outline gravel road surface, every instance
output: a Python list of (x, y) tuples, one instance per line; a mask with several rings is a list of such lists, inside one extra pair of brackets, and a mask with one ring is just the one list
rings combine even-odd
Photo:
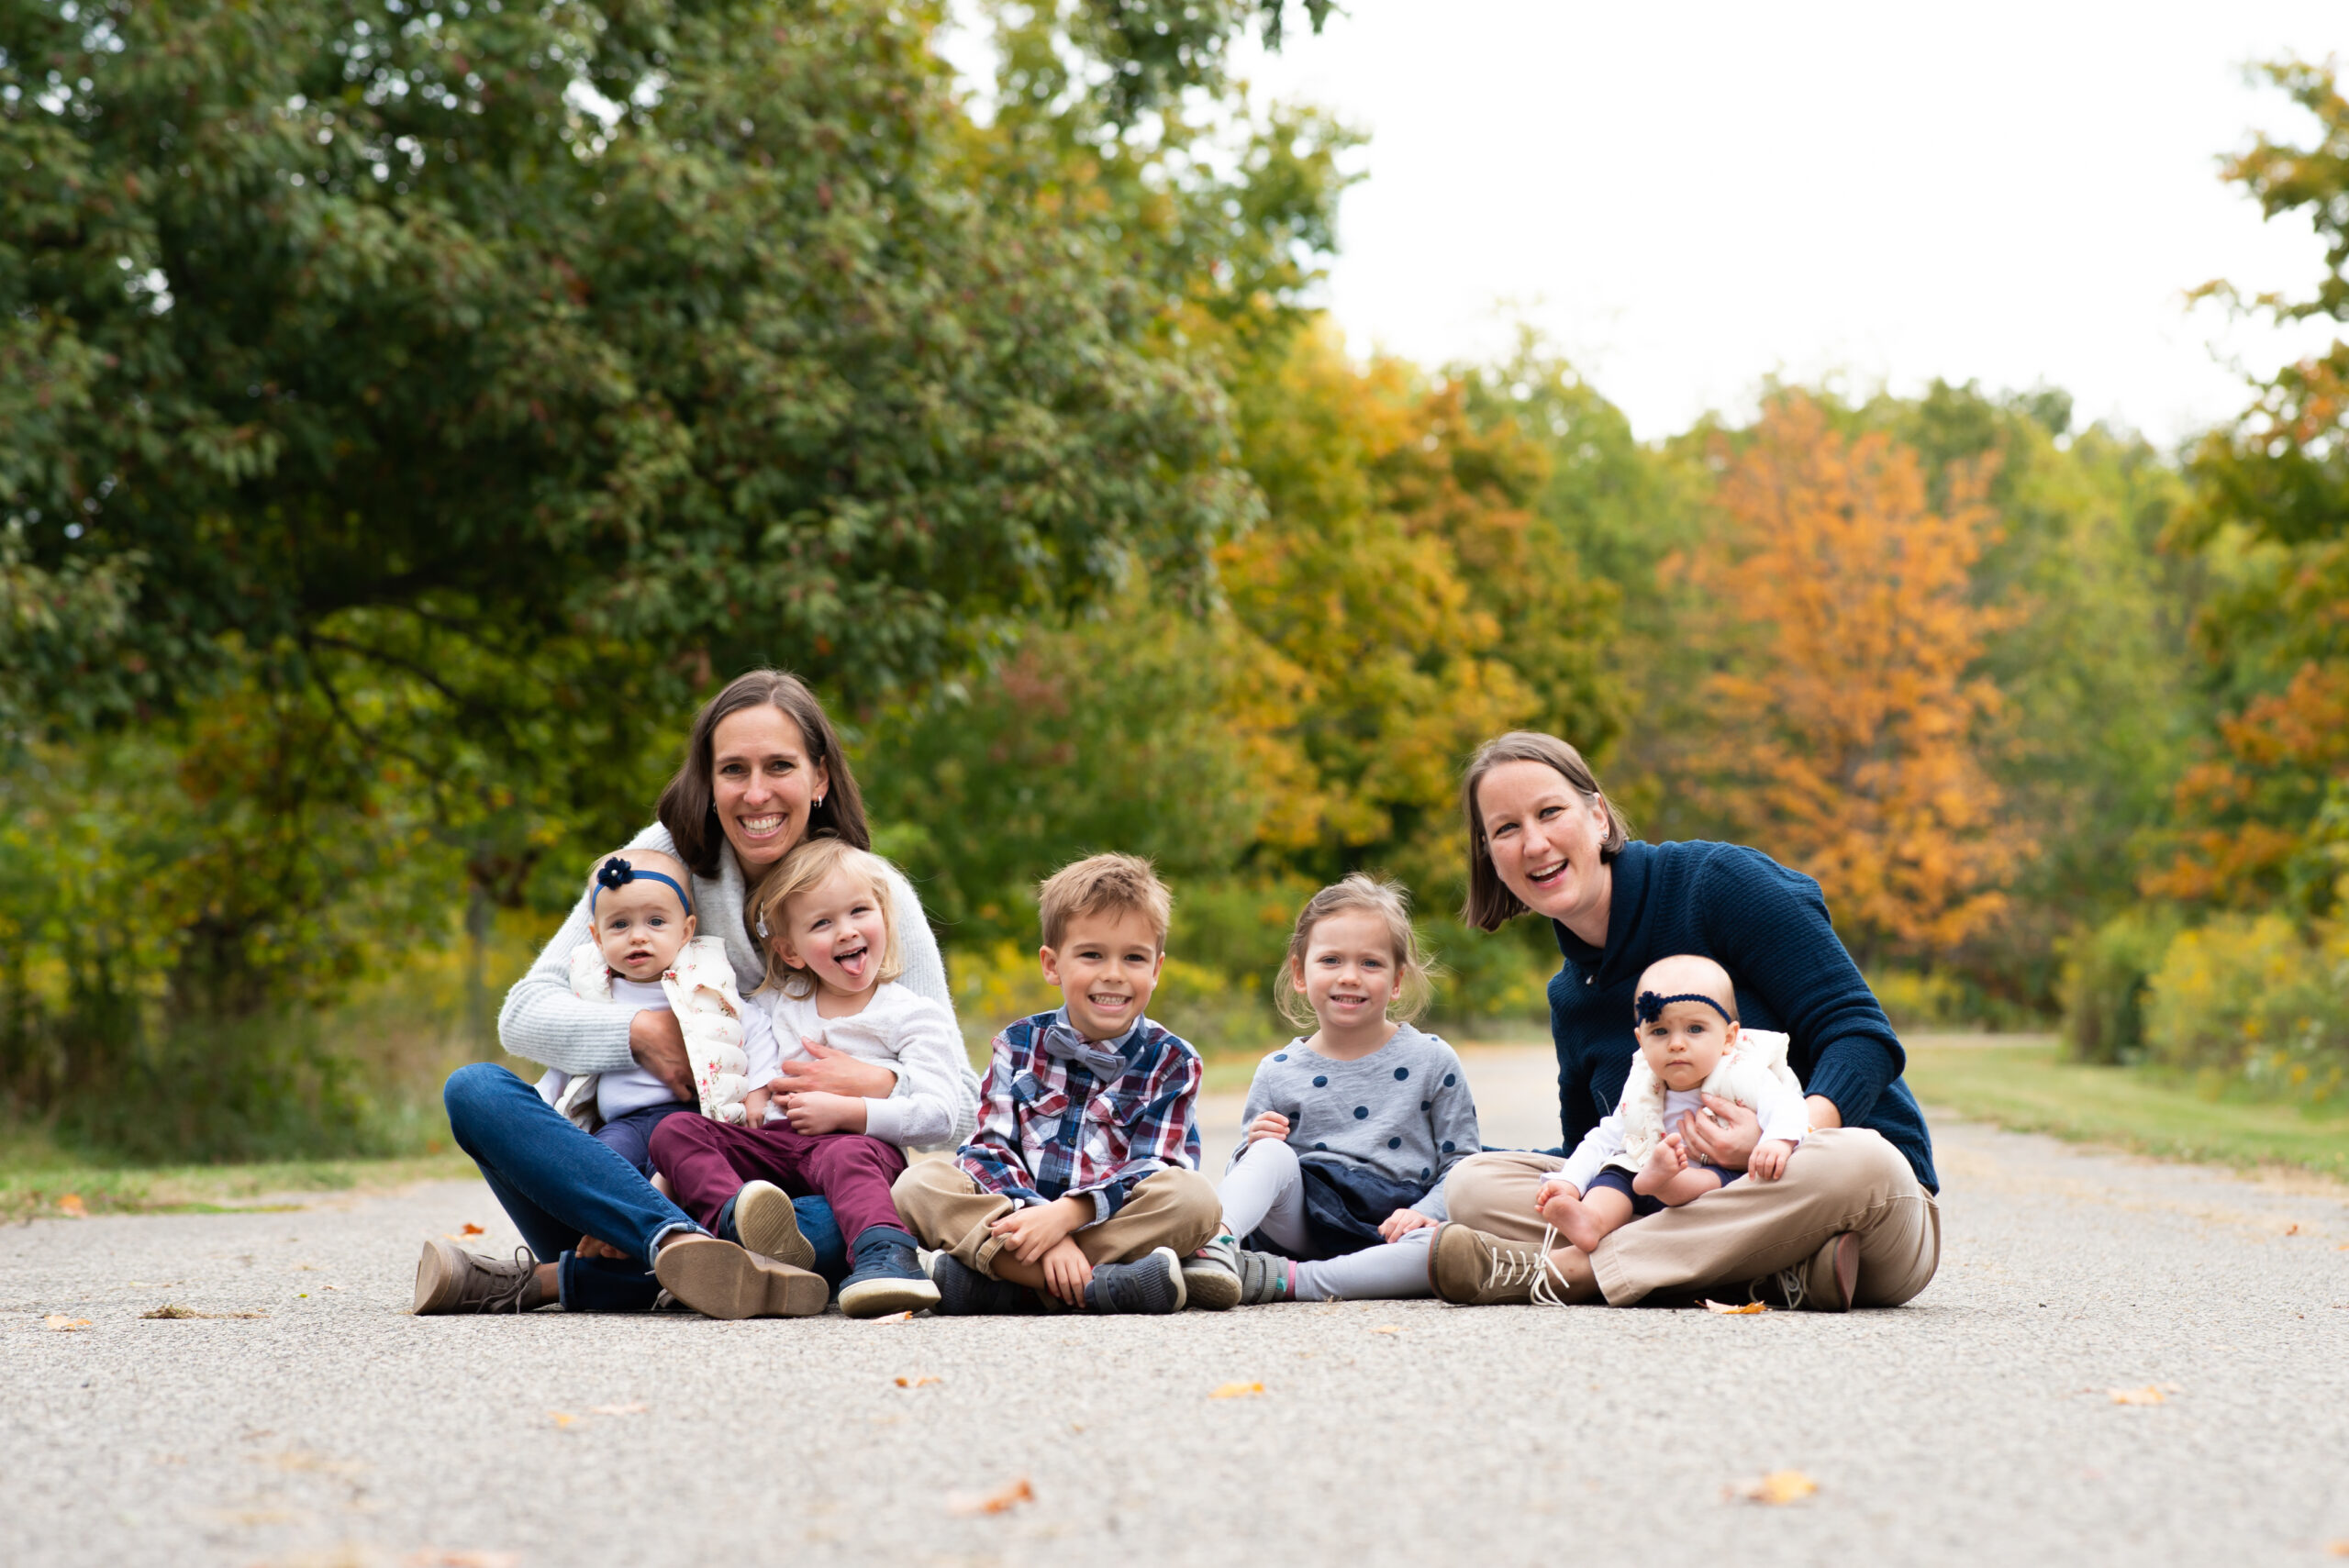
[[(1162, 1319), (711, 1322), (686, 1316), (413, 1319), (406, 1308), (420, 1240), (480, 1224), (484, 1251), (517, 1241), (485, 1186), (452, 1182), (273, 1212), (45, 1220), (0, 1231), (0, 1563), (550, 1568), (556, 1564), (1142, 1562), (1816, 1562), (2314, 1563), (2349, 1555), (2349, 1209), (2341, 1189), (2143, 1162), (1940, 1118), (1945, 1252), (1936, 1284), (1903, 1310), (1726, 1318), (1690, 1310), (1456, 1308), (1423, 1302), (1281, 1307)], [(1470, 1053), (1490, 1142), (1531, 1145), (1556, 1135), (1546, 1052)], [(1817, 1490), (1781, 1507), (1738, 1497), (1740, 1484), (1791, 1471)], [(1224, 1096), (1206, 1122), (1228, 1140), (1240, 1106)], [(149, 1321), (164, 1302), (216, 1317)]]

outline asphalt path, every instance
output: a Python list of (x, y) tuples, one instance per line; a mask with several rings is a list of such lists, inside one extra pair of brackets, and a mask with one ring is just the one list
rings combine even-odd
[[(478, 1224), (483, 1251), (517, 1242), (484, 1185), (450, 1182), (275, 1211), (39, 1221), (0, 1231), (0, 1562), (529, 1568), (571, 1563), (1153, 1562), (1786, 1562), (2320, 1563), (2349, 1555), (2349, 1207), (2340, 1188), (2143, 1162), (1938, 1118), (1944, 1258), (1938, 1280), (1907, 1308), (1846, 1316), (1446, 1307), (1426, 1302), (1287, 1306), (1174, 1318), (711, 1322), (688, 1316), (414, 1318), (406, 1313), (420, 1240)], [(1489, 1142), (1555, 1139), (1546, 1055), (1501, 1050), (1469, 1054)], [(1228, 1141), (1240, 1107), (1222, 1097), (1202, 1123)], [(1785, 1504), (1748, 1500), (1740, 1488), (1774, 1474)], [(210, 1317), (146, 1319), (166, 1302)]]

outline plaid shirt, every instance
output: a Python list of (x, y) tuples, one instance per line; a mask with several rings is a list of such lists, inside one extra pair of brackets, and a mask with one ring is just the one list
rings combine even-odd
[(994, 1040), (975, 1134), (958, 1152), (957, 1164), (983, 1188), (1004, 1195), (1021, 1206), (1040, 1205), (1074, 1193), (1093, 1197), (1096, 1224), (1116, 1213), (1140, 1181), (1163, 1168), (1197, 1169), (1201, 1146), (1192, 1114), (1204, 1073), (1198, 1054), (1186, 1041), (1145, 1017), (1123, 1036), (1093, 1047), (1123, 1058), (1124, 1071), (1111, 1077), (1045, 1051), (1046, 1029), (1068, 1027), (1064, 1009), (1026, 1018), (1007, 1027)]

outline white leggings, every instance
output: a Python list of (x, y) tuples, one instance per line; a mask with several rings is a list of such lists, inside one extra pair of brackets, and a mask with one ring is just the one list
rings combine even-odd
[[(1284, 1248), (1302, 1249), (1308, 1241), (1302, 1178), (1297, 1153), (1281, 1140), (1266, 1138), (1249, 1144), (1219, 1185), (1227, 1229), (1241, 1239), (1258, 1229)], [(1373, 1245), (1335, 1259), (1295, 1263), (1296, 1298), (1308, 1300), (1421, 1297), (1432, 1294), (1428, 1274), (1428, 1246), (1435, 1229), (1425, 1226), (1397, 1242)]]

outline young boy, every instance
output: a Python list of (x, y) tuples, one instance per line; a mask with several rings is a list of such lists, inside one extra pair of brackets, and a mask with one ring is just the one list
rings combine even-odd
[(975, 1133), (952, 1160), (915, 1163), (896, 1182), (892, 1195), (909, 1229), (936, 1252), (928, 1261), (941, 1315), (1032, 1312), (1052, 1303), (1102, 1313), (1174, 1313), (1186, 1303), (1185, 1261), (1219, 1233), (1221, 1206), (1214, 1185), (1197, 1172), (1199, 1140), (1192, 1119), (1203, 1068), (1195, 1050), (1144, 1015), (1163, 968), (1172, 901), (1145, 860), (1104, 853), (1064, 867), (1040, 886), (1042, 977), (1064, 995), (1063, 1007), (1012, 1022), (995, 1040)]

